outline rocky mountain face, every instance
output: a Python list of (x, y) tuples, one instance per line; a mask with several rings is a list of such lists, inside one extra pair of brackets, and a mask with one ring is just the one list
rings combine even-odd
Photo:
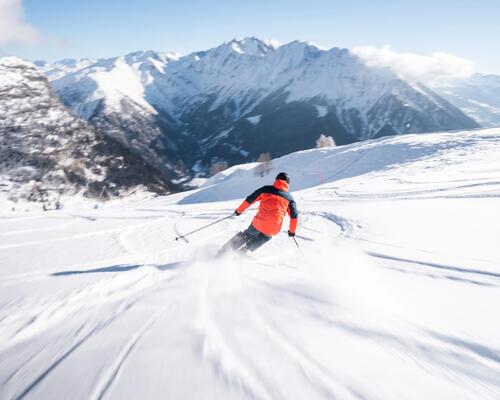
[(57, 198), (60, 194), (79, 193), (87, 197), (106, 198), (119, 196), (136, 189), (165, 193), (177, 189), (166, 176), (150, 166), (128, 148), (103, 132), (98, 131), (89, 123), (76, 117), (62, 104), (51, 89), (45, 76), (32, 64), (13, 57), (0, 58), (0, 191), (7, 192), (11, 201), (23, 198), (36, 201)]
[(401, 80), (391, 70), (369, 67), (348, 49), (323, 50), (312, 44), (298, 41), (279, 46), (254, 38), (227, 42), (216, 48), (183, 56), (170, 53), (138, 52), (121, 57), (97, 60), (65, 60), (52, 64), (40, 64), (60, 98), (75, 114), (81, 116), (144, 159), (149, 165), (167, 174), (177, 176), (188, 170), (206, 170), (214, 161), (226, 161), (230, 164), (253, 161), (262, 153), (269, 152), (274, 157), (298, 150), (313, 147), (320, 134), (332, 136), (339, 145), (386, 135), (465, 129), (479, 127), (475, 121), (429, 88)]

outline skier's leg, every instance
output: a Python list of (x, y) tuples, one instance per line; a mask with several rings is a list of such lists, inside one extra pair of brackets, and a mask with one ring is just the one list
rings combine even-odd
[(251, 224), (244, 232), (246, 239), (245, 244), (237, 251), (243, 253), (249, 251), (253, 252), (254, 251), (261, 246), (266, 242), (272, 238), (264, 234), (255, 228)]
[(251, 225), (243, 232), (241, 232), (243, 236), (242, 235), (243, 243), (238, 248), (233, 250), (235, 251), (242, 254), (246, 253), (252, 245), (251, 243), (257, 238), (260, 233), (260, 232)]
[(235, 251), (243, 254), (249, 251), (253, 252), (260, 247), (265, 243), (271, 239), (271, 237), (264, 234), (259, 231), (251, 225), (244, 231), (239, 232), (222, 247), (218, 254), (223, 254), (229, 251)]
[(253, 252), (259, 248), (264, 244), (272, 238), (260, 232), (259, 233), (259, 234), (253, 237), (252, 238), (248, 243), (247, 241), (246, 248), (247, 250)]
[(239, 232), (234, 236), (223, 246), (219, 252), (219, 254), (222, 254), (227, 252), (228, 251), (233, 251), (238, 249), (244, 245), (246, 243), (247, 239), (245, 232)]
[(249, 242), (253, 240), (254, 233), (255, 229), (250, 225), (245, 231), (241, 232), (240, 241), (236, 247), (232, 247), (231, 250), (243, 254), (247, 252), (247, 246)]

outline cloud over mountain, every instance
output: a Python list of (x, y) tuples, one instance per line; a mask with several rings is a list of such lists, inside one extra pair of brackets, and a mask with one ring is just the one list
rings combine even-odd
[(0, 0), (0, 46), (3, 46), (13, 44), (35, 44), (40, 38), (39, 32), (31, 25), (25, 21), (23, 8), (21, 0)]
[(450, 53), (440, 51), (431, 53), (430, 55), (423, 55), (412, 53), (396, 52), (388, 45), (382, 47), (366, 46), (361, 46), (351, 49), (352, 52), (364, 60), (369, 66), (376, 67), (388, 67), (404, 79), (421, 82), (432, 85), (444, 79), (448, 80), (467, 77), (474, 73), (474, 62), (457, 56)]

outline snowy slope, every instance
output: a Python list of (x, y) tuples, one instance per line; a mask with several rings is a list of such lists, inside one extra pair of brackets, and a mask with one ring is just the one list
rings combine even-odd
[[(495, 135), (498, 130), (483, 130), (476, 132), (463, 132), (442, 133), (420, 137), (416, 135), (406, 135), (401, 137), (375, 140), (344, 146), (308, 150), (295, 153), (273, 160), (273, 172), (285, 170), (294, 176), (293, 190), (301, 190), (319, 186), (323, 184), (344, 179), (350, 179), (349, 184), (351, 190), (358, 183), (364, 186), (384, 170), (383, 179), (387, 179), (393, 169), (399, 174), (406, 175), (405, 167), (407, 163), (413, 169), (413, 162), (417, 160), (423, 164), (427, 163), (424, 169), (434, 169), (438, 176), (448, 163), (454, 168), (459, 165), (472, 175), (467, 179), (475, 180), (475, 163), (484, 164), (483, 156), (485, 152), (495, 154), (500, 146)], [(241, 198), (254, 186), (263, 185), (269, 178), (259, 176), (254, 172), (259, 163), (251, 163), (232, 167), (210, 178), (201, 188), (183, 198), (182, 203), (208, 202)], [(488, 174), (489, 178), (493, 179), (496, 171), (494, 167)], [(420, 189), (415, 181), (415, 194)], [(398, 179), (393, 186), (398, 187), (400, 183)], [(477, 139), (483, 137), (482, 131), (485, 135), (483, 142)], [(484, 171), (479, 167), (481, 176), (484, 176)], [(376, 181), (372, 184), (376, 187), (380, 184)], [(388, 192), (380, 196), (392, 196)], [(387, 182), (383, 187), (387, 190)], [(447, 189), (442, 187), (442, 192)], [(430, 171), (424, 171), (427, 175)]]
[(67, 60), (42, 67), (62, 101), (76, 113), (158, 164), (165, 163), (172, 170), (180, 160), (190, 168), (199, 160), (206, 166), (215, 160), (226, 160), (232, 164), (255, 160), (263, 152), (271, 152), (274, 157), (302, 149), (314, 147), (315, 140), (323, 133), (331, 134), (339, 145), (385, 135), (471, 128), (478, 127), (475, 122), (429, 89), (418, 84), (404, 81), (388, 69), (371, 67), (347, 49), (333, 48), (325, 51), (311, 43), (296, 41), (279, 46), (252, 37), (225, 43), (215, 48), (183, 56), (146, 51), (103, 60)]
[[(500, 129), (387, 138), (340, 147), (298, 152), (275, 161), (271, 176), (256, 178), (250, 165), (235, 167), (216, 176), (199, 190), (131, 204), (111, 203), (98, 210), (76, 207), (49, 213), (2, 213), (0, 222), (0, 398), (5, 399), (324, 399), (498, 399), (500, 395), (500, 342), (497, 310), (500, 299), (499, 211), (500, 183)], [(210, 259), (209, 253), (250, 222), (254, 210), (189, 237), (189, 242), (175, 241), (175, 236), (230, 214), (248, 192), (269, 181), (279, 169), (291, 172), (292, 190), (301, 211), (298, 239), (303, 256), (285, 234), (280, 234), (249, 258)]]

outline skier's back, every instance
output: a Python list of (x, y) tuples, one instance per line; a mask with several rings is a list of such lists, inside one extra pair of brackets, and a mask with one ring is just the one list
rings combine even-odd
[(292, 196), (288, 191), (290, 180), (286, 173), (282, 172), (277, 175), (273, 185), (265, 186), (258, 189), (248, 196), (234, 212), (238, 216), (244, 212), (250, 205), (256, 202), (260, 202), (258, 211), (251, 224), (246, 230), (237, 234), (223, 247), (222, 252), (229, 250), (236, 250), (241, 252), (254, 251), (268, 241), (273, 236), (280, 232), (285, 214), (290, 215), (290, 223), (288, 231), (288, 236), (295, 236), (298, 223), (298, 212), (296, 204)]

